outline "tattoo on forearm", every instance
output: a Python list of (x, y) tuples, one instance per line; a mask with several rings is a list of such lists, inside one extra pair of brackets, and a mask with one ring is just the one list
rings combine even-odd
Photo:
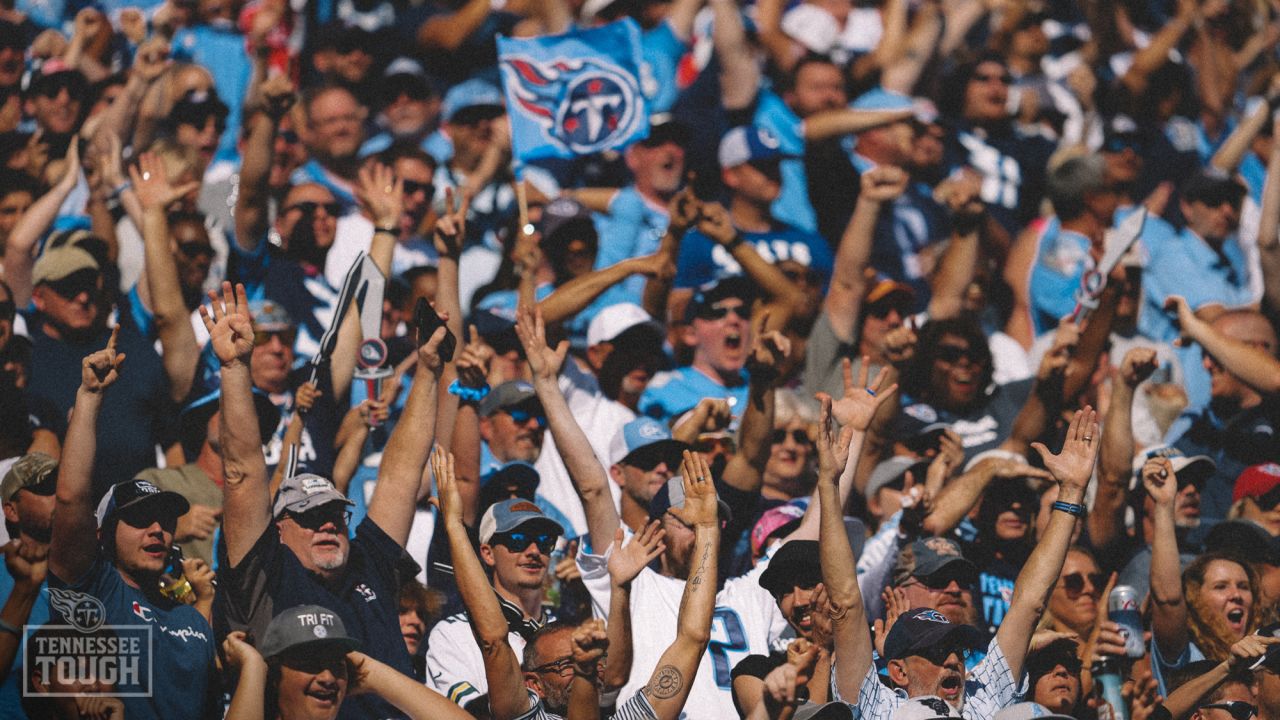
[(669, 699), (677, 695), (684, 685), (684, 680), (681, 672), (675, 667), (671, 665), (664, 665), (656, 672), (646, 692), (655, 699)]

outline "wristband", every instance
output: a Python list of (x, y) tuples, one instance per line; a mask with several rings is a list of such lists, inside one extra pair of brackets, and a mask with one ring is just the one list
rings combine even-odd
[(1079, 504), (1074, 504), (1061, 501), (1056, 501), (1051, 505), (1051, 510), (1056, 511), (1061, 511), (1078, 518), (1083, 517), (1084, 513), (1084, 506)]
[(376, 234), (377, 233), (387, 233), (393, 235), (398, 235), (399, 233), (398, 229), (394, 227), (375, 226), (374, 230)]
[(0, 632), (9, 633), (19, 637), (23, 636), (20, 628), (0, 618)]
[(479, 388), (473, 388), (461, 385), (459, 380), (455, 379), (447, 389), (447, 392), (458, 397), (462, 401), (468, 403), (479, 403), (489, 394), (490, 388), (487, 384)]
[(112, 199), (119, 198), (121, 194), (132, 187), (130, 181), (124, 181), (112, 189), (108, 195), (108, 199)]
[(746, 241), (740, 233), (735, 233), (734, 237), (726, 243), (724, 246), (726, 250), (731, 252)]

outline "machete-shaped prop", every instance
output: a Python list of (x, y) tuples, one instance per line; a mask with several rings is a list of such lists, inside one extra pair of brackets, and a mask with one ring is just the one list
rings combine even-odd
[(1107, 284), (1109, 275), (1116, 266), (1139, 238), (1148, 216), (1148, 211), (1144, 206), (1140, 206), (1115, 228), (1107, 230), (1105, 237), (1105, 246), (1103, 256), (1095, 268), (1086, 272), (1076, 293), (1076, 305), (1069, 319), (1074, 322), (1083, 322), (1099, 304), (1099, 299)]

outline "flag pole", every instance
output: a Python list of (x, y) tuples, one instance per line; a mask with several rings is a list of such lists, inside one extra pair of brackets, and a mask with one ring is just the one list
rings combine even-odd
[(513, 164), (513, 172), (515, 179), (515, 186), (518, 209), (519, 232), (523, 234), (528, 234), (529, 230), (529, 221), (527, 192), (523, 175), (523, 167), (521, 162), (517, 161)]

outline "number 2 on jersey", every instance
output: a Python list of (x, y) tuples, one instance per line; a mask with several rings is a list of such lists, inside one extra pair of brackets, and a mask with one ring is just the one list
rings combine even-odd
[[(734, 609), (723, 607), (717, 607), (713, 614), (711, 634), (708, 650), (713, 662), (716, 684), (721, 690), (732, 691), (731, 672), (735, 664), (748, 653), (748, 644), (740, 617)], [(730, 653), (736, 654), (731, 659)]]

